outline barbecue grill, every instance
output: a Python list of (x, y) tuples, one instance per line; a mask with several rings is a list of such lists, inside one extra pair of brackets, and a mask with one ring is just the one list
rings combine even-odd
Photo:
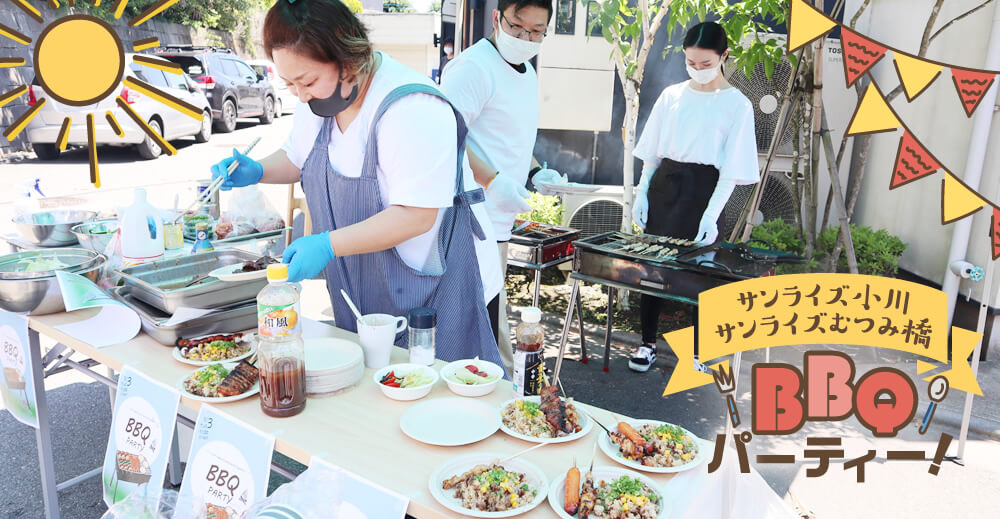
[[(687, 241), (652, 235), (632, 235), (619, 232), (610, 232), (574, 242), (573, 272), (570, 276), (573, 284), (554, 375), (558, 378), (566, 346), (570, 318), (578, 299), (580, 281), (609, 286), (604, 363), (603, 371), (608, 371), (615, 289), (631, 290), (661, 298), (697, 304), (699, 293), (727, 283), (774, 274), (778, 263), (802, 263), (805, 258), (772, 250), (770, 244), (761, 241), (767, 248), (752, 247), (747, 244), (735, 244), (724, 242), (699, 247)], [(582, 361), (586, 362), (586, 349), (582, 347)], [(581, 337), (581, 346), (586, 341)]]
[(573, 243), (579, 236), (580, 232), (574, 229), (553, 226), (541, 223), (517, 219), (514, 223), (514, 227), (508, 246), (507, 260), (510, 265), (534, 270), (534, 287), (533, 306), (538, 306), (542, 270), (573, 260)]

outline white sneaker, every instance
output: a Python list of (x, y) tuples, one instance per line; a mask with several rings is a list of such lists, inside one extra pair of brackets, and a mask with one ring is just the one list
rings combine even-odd
[(646, 344), (642, 344), (638, 349), (635, 355), (632, 356), (627, 366), (634, 371), (639, 372), (646, 372), (655, 364), (656, 358), (656, 352), (655, 345)]

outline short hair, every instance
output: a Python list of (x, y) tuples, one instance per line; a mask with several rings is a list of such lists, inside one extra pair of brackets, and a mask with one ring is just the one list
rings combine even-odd
[(552, 0), (498, 0), (498, 10), (502, 13), (507, 10), (508, 7), (514, 6), (514, 11), (516, 12), (525, 7), (533, 6), (542, 8), (547, 10), (548, 14), (548, 21), (551, 21), (553, 10)]
[(270, 59), (275, 49), (287, 48), (321, 62), (335, 63), (346, 77), (368, 71), (372, 65), (373, 49), (365, 27), (341, 0), (311, 0), (292, 3), (282, 0), (274, 4), (267, 12), (263, 28), (263, 41), (266, 54)]

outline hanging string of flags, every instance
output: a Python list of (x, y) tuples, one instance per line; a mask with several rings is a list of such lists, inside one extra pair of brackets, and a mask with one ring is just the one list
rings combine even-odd
[[(805, 0), (791, 0), (787, 48), (789, 54), (823, 36), (840, 25), (845, 78), (850, 87), (891, 51), (895, 68), (908, 101), (912, 101), (925, 91), (941, 74), (946, 68), (950, 71), (959, 100), (966, 115), (971, 118), (1000, 73), (996, 71), (960, 67), (921, 58), (880, 43), (851, 30), (827, 16)], [(930, 176), (941, 170), (945, 171), (941, 189), (941, 212), (942, 226), (972, 215), (988, 205), (993, 209), (990, 231), (993, 259), (1000, 259), (1000, 205), (992, 202), (965, 184), (923, 146), (890, 106), (874, 79), (870, 77), (871, 81), (862, 96), (848, 126), (847, 135), (867, 135), (903, 129), (889, 186), (890, 190)]]

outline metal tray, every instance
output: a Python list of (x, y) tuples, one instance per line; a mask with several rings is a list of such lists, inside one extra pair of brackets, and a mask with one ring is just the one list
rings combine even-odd
[(235, 249), (207, 252), (167, 259), (127, 268), (117, 271), (122, 277), (126, 285), (130, 287), (135, 298), (171, 315), (179, 308), (183, 307), (208, 309), (219, 308), (235, 303), (253, 300), (268, 282), (264, 278), (234, 282), (226, 282), (210, 277), (189, 287), (184, 286), (200, 276), (206, 276), (220, 266), (237, 264), (258, 259), (259, 255)]
[(233, 333), (256, 328), (257, 324), (256, 302), (239, 303), (222, 308), (210, 314), (174, 326), (162, 326), (171, 316), (135, 298), (127, 285), (110, 290), (112, 296), (137, 312), (140, 318), (143, 331), (162, 344), (173, 346), (179, 338), (190, 338), (220, 333)]
[[(211, 236), (215, 236), (213, 227), (211, 231), (210, 240), (213, 245), (218, 244), (226, 244), (237, 243), (245, 241), (266, 239), (276, 237), (283, 235), (286, 231), (290, 231), (292, 227), (285, 227), (269, 231), (259, 232), (232, 237), (228, 237), (224, 239), (212, 238)], [(196, 237), (192, 234), (185, 233), (182, 234), (186, 242), (193, 243)]]

